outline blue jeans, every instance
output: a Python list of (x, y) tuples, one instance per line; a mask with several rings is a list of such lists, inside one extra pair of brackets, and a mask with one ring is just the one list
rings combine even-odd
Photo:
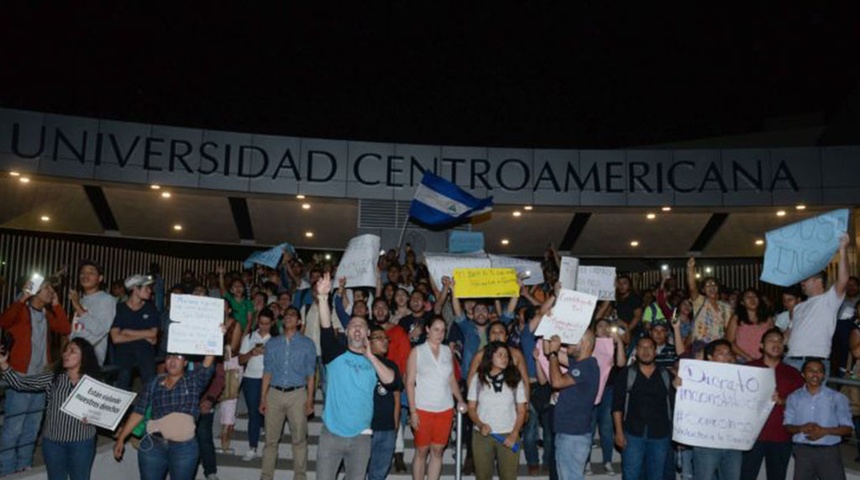
[(171, 480), (193, 480), (197, 471), (198, 455), (199, 450), (196, 438), (185, 442), (177, 442), (169, 441), (148, 435), (141, 440), (138, 455), (138, 461), (141, 480), (164, 480), (169, 471)]
[(45, 393), (34, 393), (20, 392), (10, 389), (6, 389), (4, 422), (0, 439), (0, 476), (7, 475), (26, 468), (32, 466), (33, 455), (45, 405)]
[(196, 440), (198, 444), (200, 462), (203, 467), (204, 475), (208, 475), (217, 473), (216, 455), (213, 434), (214, 411), (200, 414), (196, 427)]
[(670, 438), (666, 437), (654, 439), (648, 437), (647, 427), (643, 436), (635, 436), (626, 431), (624, 432), (627, 444), (622, 453), (622, 464), (623, 480), (639, 480), (644, 468), (644, 479), (649, 480), (661, 480), (664, 475), (664, 466), (671, 443)]
[(89, 480), (94, 460), (96, 449), (96, 437), (87, 440), (67, 442), (57, 442), (43, 438), (41, 447), (49, 480)]
[(367, 480), (383, 480), (387, 477), (392, 461), (397, 433), (397, 430), (390, 430), (380, 431), (374, 430), (371, 439), (371, 453), (368, 467)]
[(156, 375), (156, 366), (154, 360), (150, 361), (143, 361), (136, 365), (128, 367), (120, 366), (117, 374), (115, 386), (128, 391), (132, 391), (133, 374), (136, 369), (139, 372), (142, 388), (146, 388)]
[(694, 480), (738, 480), (741, 474), (742, 456), (742, 452), (738, 450), (721, 449), (717, 449), (702, 447), (693, 447)]
[(600, 440), (600, 444), (602, 452), (602, 463), (611, 463), (614, 450), (614, 427), (612, 415), (613, 392), (614, 388), (606, 384), (601, 401), (595, 408), (592, 423), (592, 433), (599, 428)]
[(787, 470), (792, 454), (792, 442), (784, 442), (756, 441), (752, 449), (742, 453), (742, 480), (757, 480), (762, 462), (765, 462), (766, 468), (767, 480), (781, 480), (786, 478)]
[(555, 433), (555, 442), (556, 466), (560, 480), (584, 480), (584, 469), (591, 452), (592, 440), (592, 436), (590, 433), (581, 435), (571, 435), (560, 433)]
[(248, 408), (248, 438), (250, 450), (257, 449), (260, 436), (260, 430), (263, 424), (263, 417), (259, 410), (261, 398), (262, 379), (248, 378), (243, 378), (242, 383), (242, 389), (245, 401)]
[(538, 428), (539, 422), (539, 416), (530, 401), (528, 404), (528, 418), (523, 428), (522, 445), (526, 460), (528, 466), (536, 466), (540, 465), (540, 460), (537, 443), (539, 430)]
[(540, 415), (541, 425), (543, 429), (544, 455), (543, 461), (545, 466), (549, 471), (549, 476), (550, 480), (558, 480), (558, 471), (556, 467), (555, 444), (555, 440), (553, 420), (554, 414), (554, 406), (550, 406), (543, 411)]

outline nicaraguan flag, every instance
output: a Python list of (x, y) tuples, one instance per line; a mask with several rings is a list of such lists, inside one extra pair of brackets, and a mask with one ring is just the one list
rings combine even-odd
[(409, 212), (410, 217), (425, 225), (436, 226), (446, 226), (491, 211), (493, 203), (493, 198), (477, 199), (454, 184), (430, 172), (425, 172), (419, 185), (416, 190)]

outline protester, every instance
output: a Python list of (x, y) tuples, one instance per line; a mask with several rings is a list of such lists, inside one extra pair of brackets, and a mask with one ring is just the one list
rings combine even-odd
[(223, 338), (224, 352), (221, 362), (224, 371), (225, 383), (219, 403), (219, 418), (221, 426), (221, 451), (225, 453), (235, 453), (231, 447), (231, 438), (236, 419), (236, 411), (243, 368), (239, 363), (239, 357), (238, 353), (241, 345), (242, 333), (240, 324), (231, 314), (231, 310), (228, 302), (224, 302), (225, 312), (225, 332)]
[(696, 265), (695, 258), (691, 257), (687, 263), (687, 281), (690, 299), (693, 307), (693, 314), (692, 351), (694, 355), (700, 352), (705, 345), (713, 341), (724, 338), (726, 327), (733, 313), (731, 305), (721, 300), (719, 295), (721, 287), (715, 277), (707, 277), (702, 281), (704, 294), (700, 294), (697, 286), (695, 269)]
[(272, 312), (265, 309), (257, 316), (257, 329), (250, 333), (243, 336), (239, 356), (239, 363), (245, 367), (242, 382), (242, 390), (245, 402), (248, 407), (248, 435), (249, 449), (243, 457), (243, 461), (250, 461), (261, 454), (258, 451), (260, 432), (263, 420), (263, 416), (259, 408), (262, 398), (262, 380), (264, 372), (264, 361), (265, 345), (272, 337), (271, 333), (274, 321)]
[(127, 301), (118, 305), (110, 333), (111, 339), (114, 345), (114, 363), (120, 368), (117, 374), (116, 387), (131, 391), (133, 374), (136, 369), (140, 373), (141, 385), (148, 385), (155, 376), (155, 346), (157, 342), (160, 323), (160, 317), (157, 310), (151, 301), (153, 278), (142, 275), (132, 275), (125, 280), (124, 285), (129, 296)]
[(394, 362), (387, 358), (389, 340), (384, 329), (380, 325), (375, 325), (370, 328), (370, 347), (373, 354), (384, 364), (394, 372), (395, 380), (391, 385), (387, 386), (377, 379), (377, 384), (374, 394), (374, 411), (371, 427), (373, 431), (371, 441), (371, 454), (369, 462), (367, 476), (367, 480), (385, 480), (391, 467), (400, 421), (401, 404), (400, 395), (403, 389), (403, 382), (398, 367)]
[(213, 434), (214, 414), (215, 406), (219, 399), (225, 386), (225, 376), (223, 362), (215, 364), (215, 371), (212, 379), (207, 389), (200, 400), (200, 413), (195, 430), (195, 435), (198, 445), (200, 461), (206, 480), (220, 480), (217, 474), (216, 451)]
[(735, 311), (726, 328), (726, 339), (732, 343), (733, 352), (737, 360), (741, 363), (745, 363), (760, 359), (762, 355), (759, 346), (763, 334), (774, 326), (774, 322), (759, 292), (753, 288), (748, 288), (742, 292), (739, 308)]
[[(8, 382), (12, 390), (18, 392), (44, 392), (48, 398), (41, 442), (42, 451), (49, 480), (89, 480), (96, 451), (96, 428), (84, 419), (80, 420), (62, 411), (61, 407), (84, 375), (100, 379), (100, 370), (94, 349), (87, 341), (81, 338), (75, 338), (68, 343), (62, 353), (61, 361), (57, 362), (51, 371), (26, 375), (22, 375), (9, 366), (9, 352), (0, 350), (0, 369), (3, 379)], [(6, 421), (11, 420), (7, 414)]]
[(104, 278), (102, 267), (98, 264), (89, 260), (83, 260), (78, 269), (79, 290), (70, 290), (68, 297), (74, 311), (70, 338), (82, 338), (88, 341), (94, 348), (100, 365), (104, 365), (109, 341), (108, 337), (116, 312), (117, 304), (114, 298), (101, 289)]

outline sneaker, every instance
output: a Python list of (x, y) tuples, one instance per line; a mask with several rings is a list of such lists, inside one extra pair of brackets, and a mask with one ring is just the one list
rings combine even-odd
[(587, 463), (586, 464), (584, 474), (587, 475), (591, 475), (593, 474), (590, 461)]
[(220, 480), (218, 476), (216, 476), (218, 475), (213, 473), (206, 476), (206, 480)]
[(604, 466), (605, 474), (607, 475), (614, 476), (616, 473), (613, 468), (611, 463), (608, 462), (603, 465)]
[(257, 449), (249, 449), (242, 458), (243, 461), (250, 461), (258, 457), (256, 450)]

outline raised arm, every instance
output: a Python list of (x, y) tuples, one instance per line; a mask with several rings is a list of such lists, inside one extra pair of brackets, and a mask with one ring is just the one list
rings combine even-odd
[(841, 297), (844, 296), (849, 277), (849, 269), (847, 251), (847, 247), (850, 242), (850, 237), (844, 232), (839, 239), (839, 259), (837, 280), (835, 286), (836, 294)]
[(458, 297), (457, 298), (455, 283), (453, 279), (451, 279), (450, 283), (452, 303), (452, 306), (455, 317), (458, 318), (463, 316), (463, 310)]
[(220, 265), (215, 269), (218, 275), (219, 287), (220, 293), (222, 297), (227, 294), (227, 289), (225, 279), (225, 268)]
[(320, 279), (316, 282), (316, 293), (318, 301), (318, 305), (320, 328), (327, 329), (332, 326), (331, 314), (331, 310), (328, 304), (328, 299), (331, 289), (331, 277), (330, 273), (324, 273)]
[(695, 268), (696, 262), (694, 257), (689, 257), (687, 264), (686, 273), (686, 277), (687, 285), (689, 292), (690, 301), (693, 302), (697, 299), (699, 295), (695, 274)]
[(549, 357), (549, 369), (550, 383), (554, 389), (563, 389), (575, 385), (576, 383), (572, 376), (561, 372), (559, 360), (559, 353), (561, 345), (561, 341), (559, 336), (553, 335), (549, 341), (544, 343), (545, 354)]
[(442, 286), (441, 290), (437, 290), (435, 282), (431, 276), (430, 279), (430, 283), (433, 289), (436, 300), (434, 307), (434, 314), (441, 314), (445, 303), (448, 299), (451, 289), (451, 279), (444, 275), (441, 280), (442, 282)]

